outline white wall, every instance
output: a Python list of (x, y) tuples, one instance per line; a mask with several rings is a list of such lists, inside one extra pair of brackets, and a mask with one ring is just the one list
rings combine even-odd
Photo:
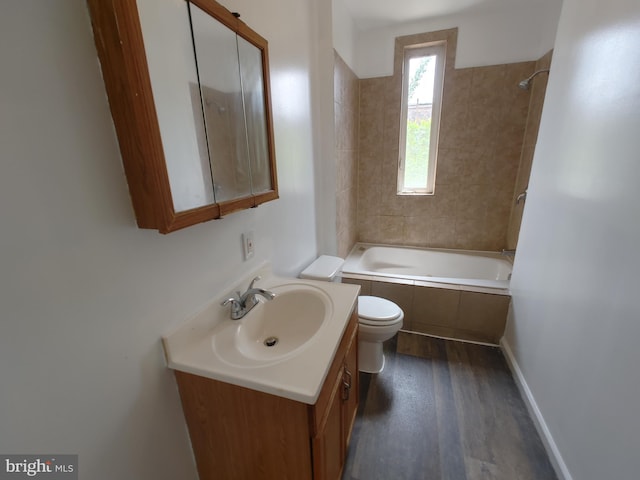
[(638, 409), (640, 394), (640, 305), (638, 298), (640, 227), (640, 204), (638, 197), (640, 135), (640, 63), (637, 58), (640, 45), (640, 5), (626, 0), (595, 1), (565, 0), (560, 22), (512, 280), (513, 308), (504, 343), (512, 355), (559, 453), (566, 477), (578, 480), (625, 479), (637, 478), (640, 471), (640, 415)]
[(332, 0), (332, 17), (333, 39), (333, 46), (343, 60), (351, 67), (356, 64), (356, 56), (355, 47), (357, 30), (353, 19), (346, 5), (344, 0)]
[(311, 114), (315, 134), (314, 141), (316, 199), (316, 225), (318, 233), (318, 249), (321, 254), (337, 255), (337, 245), (336, 196), (337, 188), (335, 146), (334, 115), (334, 55), (332, 35), (332, 4), (324, 0), (310, 0), (312, 21), (310, 30), (312, 70), (315, 74), (312, 77), (312, 98), (313, 106)]
[(456, 68), (461, 68), (536, 60), (553, 47), (558, 17), (561, 5), (561, 0), (541, 0), (541, 1), (521, 3), (510, 8), (503, 8), (499, 10), (475, 11), (445, 16), (422, 21), (372, 29), (358, 32), (356, 42), (356, 62), (352, 67), (359, 78), (368, 78), (393, 75), (394, 38), (400, 36), (459, 27)]
[[(270, 258), (279, 274), (296, 274), (319, 252), (315, 215), (314, 151), (317, 126), (309, 119), (317, 99), (312, 90), (318, 66), (311, 65), (313, 15), (311, 1), (285, 0), (276, 3), (248, 0), (227, 3), (270, 42), (276, 149), (281, 199), (262, 206), (164, 236), (136, 227), (94, 44), (86, 4), (81, 0), (1, 2), (0, 11), (0, 220), (0, 453), (79, 453), (81, 479), (194, 479), (196, 474), (173, 375), (165, 367), (160, 338), (163, 333), (199, 309), (229, 282)], [(240, 235), (247, 229), (255, 230), (256, 256), (251, 262), (242, 262)]]

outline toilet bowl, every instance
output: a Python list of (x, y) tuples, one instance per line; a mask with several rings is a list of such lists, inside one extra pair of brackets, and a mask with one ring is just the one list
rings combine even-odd
[[(383, 342), (392, 338), (399, 330), (403, 324), (404, 313), (400, 307), (391, 301), (376, 296), (358, 296), (359, 329), (358, 340), (358, 357), (359, 371), (367, 373), (378, 373), (383, 370), (385, 363), (383, 348)], [(344, 262), (343, 258), (331, 256), (321, 255), (300, 274), (300, 278), (324, 281), (335, 281), (340, 280), (337, 276)]]
[(359, 347), (358, 352), (359, 370), (368, 373), (378, 373), (383, 370), (385, 362), (383, 347), (383, 342), (392, 338), (402, 326), (404, 315), (399, 306), (388, 300), (379, 297), (369, 296), (359, 296), (358, 301), (359, 329)]

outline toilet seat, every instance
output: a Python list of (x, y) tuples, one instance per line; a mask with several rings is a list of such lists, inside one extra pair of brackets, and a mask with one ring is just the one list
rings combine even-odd
[(377, 326), (386, 326), (393, 325), (402, 320), (403, 314), (402, 310), (394, 303), (383, 298), (370, 296), (358, 296), (358, 309), (359, 323), (364, 325)]

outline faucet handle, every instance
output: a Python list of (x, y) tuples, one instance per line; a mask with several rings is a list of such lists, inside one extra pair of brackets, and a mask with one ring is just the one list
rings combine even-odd
[(232, 310), (237, 308), (240, 304), (240, 300), (238, 298), (234, 297), (230, 297), (222, 302), (220, 305), (222, 306), (226, 306), (230, 304), (231, 304), (232, 308)]
[(256, 282), (262, 279), (262, 277), (260, 276), (256, 276), (251, 282), (248, 288), (249, 289), (255, 288), (254, 287), (255, 282)]
[(235, 320), (236, 319), (241, 318), (242, 314), (243, 314), (244, 308), (240, 300), (234, 297), (230, 297), (222, 302), (220, 306), (226, 306), (230, 304), (231, 306), (231, 318)]

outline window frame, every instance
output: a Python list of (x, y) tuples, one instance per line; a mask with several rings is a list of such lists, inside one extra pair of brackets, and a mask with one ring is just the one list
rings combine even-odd
[[(440, 124), (446, 59), (447, 41), (436, 41), (414, 45), (408, 45), (403, 48), (402, 88), (399, 145), (397, 188), (397, 195), (433, 195), (435, 191), (435, 182)], [(424, 188), (405, 188), (404, 183), (407, 130), (408, 106), (409, 63), (411, 59), (424, 56), (436, 56), (436, 61), (431, 119), (431, 125), (428, 162), (426, 185)]]

